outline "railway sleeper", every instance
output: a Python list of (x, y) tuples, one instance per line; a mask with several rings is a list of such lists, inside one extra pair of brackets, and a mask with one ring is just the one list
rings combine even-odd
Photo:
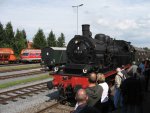
[(26, 97), (21, 96), (20, 98), (22, 99), (26, 99)]
[(26, 93), (22, 90), (18, 91), (15, 91), (14, 93), (18, 94), (22, 94)]
[(32, 97), (34, 95), (32, 94), (27, 94), (27, 96)]
[(9, 103), (6, 101), (0, 101), (0, 104), (5, 105)]
[(10, 101), (14, 102), (19, 101), (17, 99), (13, 99)]
[(34, 94), (39, 94), (39, 92), (34, 92)]
[(47, 90), (42, 90), (39, 92), (45, 92)]

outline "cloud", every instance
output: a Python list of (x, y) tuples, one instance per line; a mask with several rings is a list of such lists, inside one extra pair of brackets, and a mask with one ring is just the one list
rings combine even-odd
[(142, 46), (146, 46), (150, 47), (150, 43), (148, 46), (148, 42), (150, 41), (150, 16), (149, 12), (150, 2), (149, 0), (114, 0), (116, 1), (110, 0), (77, 0), (73, 1), (69, 0), (44, 0), (40, 1), (34, 0), (5, 0), (2, 2), (0, 2), (0, 22), (5, 25), (9, 21), (11, 21), (15, 31), (17, 28), (26, 30), (28, 38), (30, 41), (40, 27), (43, 31), (47, 35), (52, 29), (58, 37), (62, 31), (65, 35), (68, 43), (77, 32), (77, 12), (76, 8), (72, 8), (73, 5), (84, 4), (83, 6), (78, 8), (78, 30), (79, 34), (82, 34), (81, 25), (84, 24), (91, 24), (91, 31), (93, 36), (98, 33), (103, 33), (115, 38), (130, 41), (134, 44)]
[(99, 25), (105, 26), (109, 26), (110, 24), (111, 23), (107, 20), (103, 18), (99, 18), (97, 22)]
[(138, 28), (138, 27), (137, 23), (133, 20), (131, 20), (125, 19), (127, 20), (123, 20), (117, 23), (116, 22), (116, 27), (119, 29), (123, 30), (132, 29)]
[(111, 27), (115, 29), (116, 28), (122, 30), (134, 29), (138, 28), (138, 25), (135, 20), (131, 20), (127, 19), (119, 20), (116, 21), (115, 19), (115, 21), (106, 19), (107, 18), (100, 18), (97, 20), (97, 24), (98, 24), (105, 27)]

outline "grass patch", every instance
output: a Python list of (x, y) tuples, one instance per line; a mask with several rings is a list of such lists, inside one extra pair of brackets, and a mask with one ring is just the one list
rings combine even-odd
[(23, 65), (15, 66), (1, 67), (0, 66), (0, 71), (11, 70), (16, 70), (23, 69), (34, 68), (38, 67), (36, 68), (41, 67), (40, 64), (30, 64), (32, 65), (28, 64), (27, 65)]
[(44, 76), (40, 76), (35, 78), (31, 78), (20, 80), (18, 80), (11, 82), (0, 84), (0, 89), (6, 88), (20, 84), (23, 84), (36, 81), (42, 80), (50, 78), (52, 78), (48, 75), (42, 75)]

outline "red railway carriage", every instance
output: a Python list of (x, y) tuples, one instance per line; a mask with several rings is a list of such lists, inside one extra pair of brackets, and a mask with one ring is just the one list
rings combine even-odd
[(21, 52), (20, 58), (21, 62), (41, 62), (41, 50), (39, 49), (23, 49)]
[(6, 63), (10, 63), (18, 61), (17, 60), (16, 56), (14, 55), (14, 51), (10, 48), (0, 48), (0, 62), (1, 64)]

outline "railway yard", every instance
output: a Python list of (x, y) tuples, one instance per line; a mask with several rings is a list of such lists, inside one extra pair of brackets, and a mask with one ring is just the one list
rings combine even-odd
[(150, 113), (150, 33), (148, 32), (150, 29), (150, 13), (149, 15), (150, 0), (137, 0), (133, 1), (127, 0), (116, 0), (112, 1), (108, 0), (74, 0), (65, 0), (65, 2), (60, 0), (53, 1), (47, 0), (42, 1), (26, 0), (3, 0), (0, 4), (1, 13), (0, 30), (0, 113)]
[[(46, 82), (53, 79), (49, 76), (49, 72), (47, 72), (43, 71), (40, 67), (40, 64), (24, 64), (19, 65), (11, 64), (9, 65), (1, 65), (0, 68), (0, 113), (48, 113), (46, 112), (53, 113), (70, 113), (71, 110), (73, 110), (73, 108), (66, 105), (63, 105), (58, 102), (55, 100), (57, 97), (58, 93), (56, 89), (48, 90)], [(51, 101), (47, 101), (50, 99), (51, 99)], [(64, 101), (62, 100), (61, 100), (59, 101)]]
[[(3, 73), (0, 73), (0, 112), (3, 113), (71, 113), (69, 112), (73, 110), (73, 107), (66, 105), (61, 104), (59, 103), (65, 100), (56, 101), (58, 94), (57, 90), (56, 89), (48, 90), (46, 82), (53, 79), (49, 76), (49, 72), (44, 71), (40, 68), (39, 64), (29, 64), (25, 64), (29, 66), (21, 65), (11, 65), (3, 66), (1, 64), (0, 70)], [(148, 113), (149, 109), (148, 105), (150, 104), (149, 98), (150, 93), (148, 91), (145, 95), (144, 108), (144, 113)], [(116, 111), (111, 112), (113, 113), (120, 113), (119, 109)], [(20, 83), (15, 84), (16, 81), (23, 81)], [(30, 79), (32, 81), (22, 82), (28, 80), (26, 79)], [(5, 87), (1, 87), (5, 84), (7, 84)], [(21, 68), (17, 68), (21, 66), (23, 67)], [(8, 85), (10, 82), (11, 86), (9, 85)], [(40, 78), (41, 79), (37, 79), (35, 78)], [(29, 68), (25, 67), (30, 67), (30, 70)], [(44, 78), (41, 77), (45, 76), (44, 77)]]

